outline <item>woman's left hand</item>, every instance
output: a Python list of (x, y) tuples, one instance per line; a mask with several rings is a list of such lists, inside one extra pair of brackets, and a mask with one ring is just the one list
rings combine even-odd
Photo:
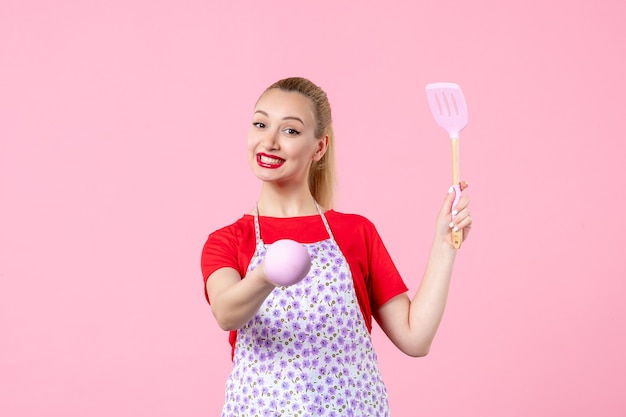
[[(445, 200), (438, 216), (437, 227), (437, 236), (452, 244), (452, 230), (461, 230), (463, 233), (463, 241), (467, 240), (472, 224), (472, 219), (470, 213), (469, 206), (470, 200), (468, 196), (462, 195), (457, 204), (453, 208), (452, 206), (455, 199), (455, 192), (452, 187)], [(459, 184), (461, 191), (468, 187), (468, 183), (462, 180)]]

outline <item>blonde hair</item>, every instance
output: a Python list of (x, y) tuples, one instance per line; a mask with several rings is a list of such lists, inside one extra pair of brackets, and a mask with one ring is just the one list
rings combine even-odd
[(265, 90), (277, 88), (283, 91), (299, 93), (306, 97), (310, 100), (313, 107), (316, 124), (315, 129), (315, 137), (320, 139), (327, 135), (328, 137), (328, 145), (325, 153), (319, 161), (314, 161), (310, 168), (308, 180), (309, 189), (316, 201), (323, 207), (327, 209), (331, 209), (333, 205), (333, 201), (336, 176), (335, 155), (334, 134), (332, 126), (332, 118), (330, 105), (326, 93), (318, 86), (309, 80), (301, 77), (292, 77), (279, 80)]

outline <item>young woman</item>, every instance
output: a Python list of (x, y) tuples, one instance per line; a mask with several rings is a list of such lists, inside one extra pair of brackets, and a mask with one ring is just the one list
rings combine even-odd
[[(469, 199), (464, 195), (453, 208), (454, 191), (449, 191), (437, 216), (435, 234), (420, 288), (412, 299), (407, 295), (407, 289), (373, 224), (362, 216), (337, 212), (331, 208), (334, 176), (334, 141), (330, 106), (325, 92), (306, 78), (288, 78), (271, 85), (260, 97), (254, 109), (248, 140), (248, 159), (253, 172), (261, 181), (261, 191), (254, 209), (232, 224), (209, 235), (202, 254), (202, 267), (207, 297), (219, 326), (230, 333), (233, 368), (226, 385), (226, 397), (221, 416), (388, 416), (389, 412), (386, 390), (379, 371), (370, 336), (373, 316), (393, 343), (405, 354), (418, 357), (428, 353), (444, 311), (456, 252), (451, 241), (451, 230), (462, 230), (466, 240), (472, 222), (468, 207)], [(293, 276), (287, 285), (274, 279), (276, 267), (287, 269), (286, 261), (279, 256), (282, 246), (272, 244), (285, 238), (298, 243), (307, 250), (305, 278)], [(272, 271), (268, 264), (273, 249)]]

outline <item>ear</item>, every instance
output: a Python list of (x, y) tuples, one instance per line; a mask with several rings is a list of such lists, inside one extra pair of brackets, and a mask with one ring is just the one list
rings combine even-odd
[(319, 161), (323, 157), (326, 152), (328, 148), (328, 145), (329, 139), (328, 135), (324, 136), (318, 140), (317, 147), (313, 156), (313, 161), (315, 162)]

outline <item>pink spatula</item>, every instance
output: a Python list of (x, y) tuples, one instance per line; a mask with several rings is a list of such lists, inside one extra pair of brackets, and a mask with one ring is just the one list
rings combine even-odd
[[(459, 163), (459, 133), (467, 124), (467, 106), (461, 89), (458, 84), (443, 82), (441, 83), (431, 83), (426, 85), (426, 92), (431, 111), (438, 125), (447, 131), (451, 140), (452, 158), (452, 182), (455, 192), (455, 198), (453, 207), (457, 204), (461, 194), (460, 184)], [(463, 238), (462, 231), (453, 232), (452, 237), (453, 245), (456, 249), (460, 248)]]

